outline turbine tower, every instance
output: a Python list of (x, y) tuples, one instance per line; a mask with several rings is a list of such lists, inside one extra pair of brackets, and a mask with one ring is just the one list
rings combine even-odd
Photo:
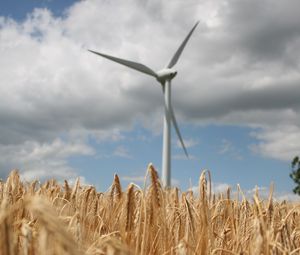
[(164, 97), (164, 103), (165, 112), (164, 119), (163, 140), (162, 163), (162, 182), (164, 187), (166, 188), (170, 187), (171, 183), (171, 122), (173, 125), (186, 156), (189, 157), (185, 146), (176, 120), (171, 102), (171, 80), (176, 76), (177, 72), (176, 70), (172, 69), (177, 62), (184, 48), (199, 22), (198, 20), (181, 44), (170, 61), (166, 67), (156, 72), (150, 68), (143, 64), (119, 58), (108, 55), (91, 50), (88, 50), (91, 52), (105, 58), (141, 72), (154, 77), (161, 84)]

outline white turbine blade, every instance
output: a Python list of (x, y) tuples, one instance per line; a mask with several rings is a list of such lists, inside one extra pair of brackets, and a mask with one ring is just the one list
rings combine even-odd
[(95, 51), (89, 50), (87, 50), (93, 53), (108, 59), (110, 60), (126, 66), (128, 67), (144, 73), (155, 77), (156, 79), (157, 77), (157, 75), (153, 70), (146, 66), (142, 64), (131, 61), (118, 58), (101, 53)]
[(170, 113), (172, 122), (176, 131), (176, 132), (181, 144), (187, 158), (189, 158), (187, 150), (184, 143), (180, 132), (179, 129), (175, 116), (172, 106), (170, 106), (169, 113)]
[(177, 62), (184, 48), (187, 43), (193, 32), (197, 26), (199, 22), (198, 20), (191, 30), (182, 43), (174, 55), (170, 62), (167, 66), (167, 68), (172, 68)]
[[(168, 111), (168, 118), (172, 117), (171, 118), (171, 120), (175, 129), (180, 142), (187, 158), (189, 158), (187, 150), (185, 146), (180, 132), (179, 129), (175, 116), (172, 105), (170, 103), (170, 109), (167, 105), (167, 103), (164, 99), (165, 106)], [(163, 88), (163, 93), (165, 93), (164, 89), (164, 85), (162, 88)]]

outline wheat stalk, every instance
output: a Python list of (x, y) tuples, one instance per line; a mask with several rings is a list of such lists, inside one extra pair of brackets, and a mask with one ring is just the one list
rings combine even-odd
[(247, 197), (238, 184), (237, 191), (229, 189), (223, 194), (212, 194), (211, 187), (210, 173), (206, 171), (202, 172), (199, 179), (198, 193), (189, 192), (181, 192), (178, 188), (170, 189), (162, 189), (155, 167), (151, 163), (147, 169), (147, 173), (150, 177), (150, 184), (143, 189), (131, 183), (123, 194), (119, 177), (115, 174), (111, 190), (101, 193), (91, 186), (81, 186), (78, 178), (72, 187), (66, 180), (61, 186), (57, 180), (50, 180), (40, 184), (37, 180), (30, 183), (23, 183), (17, 170), (12, 171), (5, 182), (0, 180), (0, 254), (9, 255), (33, 255), (38, 254), (53, 255), (60, 254), (64, 255), (71, 254), (95, 255), (102, 254), (181, 254), (278, 254), (299, 254), (300, 248), (300, 203), (278, 202), (273, 198), (274, 188), (271, 184), (269, 197), (265, 200), (260, 197), (257, 189), (253, 198)]

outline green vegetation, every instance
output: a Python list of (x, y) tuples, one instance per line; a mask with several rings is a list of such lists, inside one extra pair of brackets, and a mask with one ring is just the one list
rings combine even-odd
[(296, 186), (293, 190), (294, 193), (300, 195), (300, 161), (299, 156), (297, 156), (293, 159), (292, 164), (292, 174), (291, 172), (290, 176), (296, 184)]

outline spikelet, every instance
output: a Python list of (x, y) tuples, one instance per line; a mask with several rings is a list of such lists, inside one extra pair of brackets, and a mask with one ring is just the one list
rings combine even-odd
[(176, 186), (173, 190), (172, 195), (172, 200), (174, 203), (174, 208), (178, 208), (179, 206), (179, 190)]
[(270, 187), (269, 198), (268, 197), (267, 209), (268, 221), (271, 222), (272, 222), (273, 212), (274, 211), (273, 200), (274, 184), (272, 183)]
[[(29, 183), (22, 183), (17, 171), (12, 172), (5, 182), (0, 182), (0, 255), (35, 255), (39, 254), (52, 255), (72, 255), (80, 254), (91, 255), (114, 254), (175, 254), (213, 254), (217, 255), (226, 254), (298, 254), (300, 250), (300, 202), (277, 202), (273, 197), (273, 184), (270, 189), (269, 198), (265, 200), (260, 198), (258, 188), (253, 200), (249, 200), (238, 186), (236, 196), (228, 192), (220, 195), (210, 194), (210, 183), (208, 171), (202, 173), (199, 179), (199, 192), (182, 192), (178, 189), (162, 189), (155, 168), (151, 164), (147, 170), (151, 180), (150, 185), (143, 190), (131, 183), (124, 194), (117, 186), (118, 176), (114, 178), (113, 191), (98, 193), (94, 187), (80, 186), (78, 178), (71, 190), (68, 183), (61, 184), (53, 179), (39, 185), (37, 181)], [(112, 193), (115, 203), (111, 207), (111, 197)]]
[(5, 185), (2, 179), (0, 179), (0, 203), (1, 205), (1, 201), (3, 200), (4, 191), (4, 187)]
[(122, 189), (119, 178), (117, 174), (114, 175), (114, 180), (112, 186), (111, 184), (110, 193), (110, 198), (113, 204), (114, 200), (115, 202), (115, 198), (116, 198), (118, 202), (121, 198), (122, 196)]
[(77, 177), (71, 193), (71, 200), (73, 201), (75, 200), (78, 193), (78, 192), (80, 185), (80, 179), (78, 178)]
[(134, 222), (134, 210), (135, 206), (134, 189), (134, 185), (132, 184), (131, 183), (128, 187), (127, 191), (126, 206), (126, 219), (125, 230), (128, 231), (132, 230)]
[(184, 194), (183, 199), (183, 201), (185, 205), (186, 211), (186, 223), (185, 236), (185, 240), (188, 241), (195, 241), (195, 239), (194, 235), (195, 229), (194, 229), (196, 224), (195, 223), (194, 217), (192, 212), (192, 208), (189, 201), (188, 200)]
[(226, 191), (226, 199), (229, 200), (231, 199), (231, 195), (230, 197), (231, 192), (231, 188), (229, 186)]
[(12, 170), (12, 171), (8, 177), (6, 183), (4, 187), (4, 193), (3, 195), (7, 197), (12, 203), (14, 203), (19, 199), (21, 195), (18, 194), (20, 190), (18, 185), (22, 185), (20, 181), (19, 172), (16, 168), (15, 170)]
[(148, 168), (148, 172), (150, 172), (151, 184), (151, 188), (150, 186), (151, 193), (154, 203), (155, 206), (160, 207), (161, 207), (162, 200), (161, 195), (162, 190), (160, 182), (158, 177), (158, 173), (157, 172), (152, 164), (149, 164)]
[(32, 181), (30, 184), (29, 193), (30, 195), (34, 195), (36, 191), (36, 187), (39, 182), (36, 180)]
[(199, 180), (199, 193), (200, 203), (202, 206), (206, 206), (208, 201), (207, 200), (207, 183), (205, 175), (206, 175), (206, 170), (203, 170), (201, 174)]
[(115, 193), (117, 198), (120, 199), (121, 199), (122, 194), (122, 190), (119, 178), (117, 174), (116, 173), (114, 177), (115, 187)]
[(64, 180), (64, 190), (65, 188), (64, 199), (68, 201), (69, 201), (71, 196), (71, 189), (67, 181), (68, 180)]
[(200, 216), (201, 228), (200, 235), (203, 237), (198, 241), (197, 248), (197, 253), (202, 254), (206, 254), (208, 250), (208, 242), (209, 236), (212, 240), (213, 238), (211, 233), (209, 230), (209, 215), (207, 193), (207, 183), (205, 175), (206, 175), (206, 171), (203, 171), (200, 176), (199, 181), (199, 212)]

